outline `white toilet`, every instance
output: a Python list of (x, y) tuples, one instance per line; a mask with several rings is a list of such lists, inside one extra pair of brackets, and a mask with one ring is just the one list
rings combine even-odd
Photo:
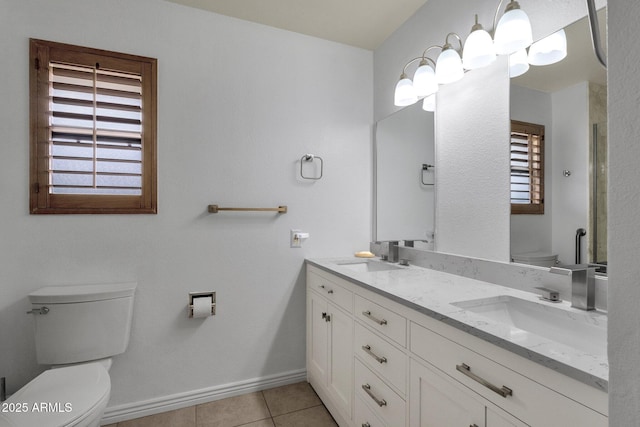
[(129, 340), (136, 283), (121, 283), (119, 284), (56, 286), (46, 287), (29, 294), (35, 325), (35, 336), (37, 360), (40, 364), (52, 365), (52, 369), (45, 371), (3, 402), (3, 407), (11, 410), (0, 413), (0, 427), (98, 427), (109, 399), (111, 386), (108, 371), (111, 365), (111, 357), (125, 351)]
[(516, 263), (532, 265), (544, 267), (552, 267), (558, 265), (558, 258), (557, 254), (553, 254), (541, 251), (535, 251), (537, 252), (532, 252), (516, 254), (512, 254), (512, 260)]

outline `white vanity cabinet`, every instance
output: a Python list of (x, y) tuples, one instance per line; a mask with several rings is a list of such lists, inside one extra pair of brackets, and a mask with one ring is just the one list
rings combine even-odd
[(577, 426), (604, 427), (608, 425), (608, 400), (605, 392), (548, 368), (418, 311), (396, 300), (391, 299), (309, 264), (307, 270), (307, 369), (310, 382), (341, 427), (468, 427), (556, 427)]
[(353, 295), (351, 291), (338, 284), (342, 279), (332, 277), (328, 279), (327, 274), (319, 271), (314, 272), (308, 271), (307, 283), (307, 368), (309, 381), (340, 425), (350, 425), (352, 417), (353, 379), (353, 354), (351, 349), (353, 341), (353, 322), (352, 313)]
[[(408, 358), (406, 352), (407, 330), (407, 318), (361, 295), (367, 292), (356, 288), (354, 298), (355, 335), (353, 347), (355, 358), (355, 389), (356, 399), (364, 403), (362, 409), (368, 408), (367, 414), (362, 414), (357, 405), (355, 416), (357, 426), (379, 423), (386, 426), (405, 426), (407, 422), (407, 407), (406, 403)], [(370, 421), (367, 417), (369, 412), (375, 416)]]

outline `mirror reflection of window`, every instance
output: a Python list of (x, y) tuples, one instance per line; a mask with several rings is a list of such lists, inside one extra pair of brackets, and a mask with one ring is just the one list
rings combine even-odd
[(511, 193), (511, 214), (544, 214), (544, 126), (540, 125), (512, 120), (510, 145), (511, 151), (510, 181)]

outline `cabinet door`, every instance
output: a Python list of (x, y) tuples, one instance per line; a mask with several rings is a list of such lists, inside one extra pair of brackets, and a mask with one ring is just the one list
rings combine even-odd
[(428, 368), (412, 360), (411, 364), (410, 409), (410, 427), (466, 427), (470, 426), (485, 427), (485, 405), (472, 396), (471, 391), (466, 390), (454, 380), (435, 370), (437, 368)]
[(328, 332), (326, 317), (329, 315), (326, 300), (313, 292), (309, 292), (308, 297), (308, 332), (311, 337), (307, 337), (308, 343), (308, 365), (309, 375), (319, 382), (322, 386), (326, 386), (328, 367), (328, 353), (329, 349)]
[(486, 423), (487, 427), (528, 427), (528, 425), (522, 422), (501, 410), (499, 409), (493, 409), (488, 407), (486, 411)]
[(329, 352), (328, 381), (328, 388), (330, 393), (341, 407), (344, 411), (346, 416), (351, 420), (351, 409), (353, 377), (353, 355), (352, 351), (353, 339), (353, 319), (329, 302), (329, 315), (328, 322), (330, 343)]

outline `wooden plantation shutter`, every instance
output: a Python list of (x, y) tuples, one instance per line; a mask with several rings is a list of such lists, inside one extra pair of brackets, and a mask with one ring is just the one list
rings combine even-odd
[(511, 140), (510, 144), (511, 150), (511, 214), (544, 214), (544, 126), (523, 122), (511, 121)]
[(156, 213), (156, 63), (154, 59), (36, 40), (32, 40), (31, 115), (32, 136), (31, 149), (31, 213)]

